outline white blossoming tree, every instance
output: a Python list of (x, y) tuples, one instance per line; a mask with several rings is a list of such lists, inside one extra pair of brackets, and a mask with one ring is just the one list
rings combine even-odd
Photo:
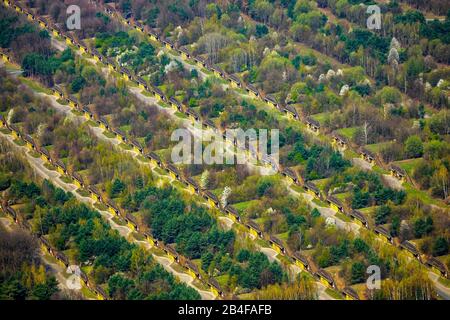
[(7, 115), (7, 122), (10, 123), (11, 123), (11, 120), (14, 114), (14, 108), (11, 108)]
[(402, 47), (401, 46), (398, 40), (394, 37), (393, 37), (391, 41), (390, 46), (391, 49), (394, 48), (397, 50), (398, 50)]
[(200, 181), (200, 186), (202, 189), (206, 189), (209, 183), (209, 172), (210, 171), (206, 170), (202, 173)]
[(334, 70), (330, 69), (329, 69), (326, 75), (327, 80), (329, 80), (334, 77), (335, 77), (336, 74)]
[(399, 55), (398, 50), (395, 48), (391, 48), (388, 55), (388, 63), (392, 66), (395, 61), (398, 67)]
[(398, 41), (394, 36), (391, 41), (389, 54), (388, 55), (388, 62), (391, 67), (392, 71), (392, 76), (388, 75), (388, 80), (390, 84), (395, 78), (396, 77), (399, 66), (399, 60), (400, 60), (398, 51), (401, 47), (399, 42)]
[(344, 96), (345, 95), (349, 92), (350, 88), (349, 85), (345, 84), (347, 85), (343, 85), (340, 91), (340, 96)]
[(221, 203), (224, 208), (227, 206), (228, 202), (227, 202), (232, 190), (229, 186), (226, 186), (223, 191), (222, 194), (221, 199)]

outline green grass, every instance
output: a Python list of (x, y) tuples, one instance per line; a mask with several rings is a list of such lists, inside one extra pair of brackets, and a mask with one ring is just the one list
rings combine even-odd
[(71, 112), (75, 115), (80, 117), (84, 115), (83, 114), (82, 112), (75, 109), (71, 109)]
[(25, 146), (26, 144), (24, 141), (19, 139), (15, 139), (14, 142), (16, 144), (19, 146)]
[(286, 256), (281, 254), (278, 254), (276, 257), (279, 261), (284, 263), (288, 265), (292, 263), (292, 260)]
[(186, 269), (181, 266), (177, 263), (176, 264), (175, 262), (170, 265), (172, 269), (173, 269), (177, 272), (182, 273), (186, 273)]
[(71, 184), (73, 183), (72, 179), (68, 178), (70, 177), (65, 176), (61, 176), (60, 179), (60, 180), (64, 182), (64, 183)]
[(83, 285), (81, 289), (81, 291), (82, 295), (88, 299), (93, 299), (97, 300), (97, 296), (90, 290), (85, 286)]
[(209, 76), (210, 76), (214, 73), (205, 68), (201, 67), (200, 69), (202, 72), (203, 73)]
[(197, 65), (195, 61), (191, 61), (190, 59), (188, 59), (184, 60), (185, 63), (191, 65), (192, 66), (196, 66)]
[(442, 207), (446, 207), (444, 203), (443, 202), (436, 199), (435, 199), (425, 191), (416, 189), (409, 183), (403, 183), (403, 186), (408, 195), (408, 197), (414, 198), (418, 198), (426, 204), (433, 204)]
[(315, 180), (313, 181), (320, 190), (323, 190), (326, 184), (329, 179), (328, 178), (324, 178), (324, 179)]
[(68, 102), (67, 101), (60, 98), (56, 100), (58, 104), (59, 103), (61, 105), (68, 105)]
[(112, 139), (115, 138), (115, 134), (107, 130), (104, 130), (103, 133), (103, 135), (107, 137), (108, 138)]
[(87, 191), (83, 189), (77, 189), (79, 190), (75, 191), (83, 197), (90, 197), (90, 193)]
[(238, 297), (240, 300), (254, 300), (254, 297), (255, 293), (251, 292), (247, 293), (239, 294)]
[(132, 235), (133, 238), (139, 241), (144, 241), (146, 240), (145, 236), (142, 235), (142, 234), (135, 232), (133, 232)]
[(345, 221), (346, 222), (350, 222), (352, 221), (350, 217), (346, 216), (347, 215), (340, 213), (342, 212), (338, 212), (334, 215), (341, 220)]
[(115, 215), (112, 219), (112, 221), (113, 221), (118, 225), (122, 226), (126, 226), (126, 222), (125, 221), (121, 219), (116, 216)]
[(313, 275), (311, 273), (307, 272), (303, 272), (302, 271), (301, 276), (307, 278), (305, 279), (310, 279), (315, 281), (315, 279)]
[(329, 205), (324, 202), (316, 198), (313, 198), (312, 202), (321, 207), (329, 207), (327, 206)]
[(163, 176), (167, 174), (166, 173), (164, 170), (159, 167), (155, 167), (154, 171), (158, 174)]
[(50, 263), (58, 265), (60, 264), (58, 260), (47, 252), (46, 250), (41, 250), (41, 252), (42, 252), (45, 259)]
[(327, 288), (325, 291), (326, 293), (335, 299), (339, 300), (343, 300), (344, 298), (340, 293), (330, 288)]
[(94, 207), (101, 211), (107, 211), (108, 209), (108, 207), (102, 203), (96, 202), (94, 205)]
[(382, 168), (377, 165), (375, 165), (372, 167), (372, 171), (381, 175), (384, 174), (389, 174), (389, 171), (386, 170)]
[(164, 108), (172, 108), (168, 105), (170, 104), (168, 104), (161, 100), (161, 101), (158, 102), (159, 105)]
[(233, 205), (237, 210), (241, 212), (246, 210), (249, 206), (259, 201), (260, 200), (249, 200), (251, 201), (247, 201), (233, 204)]
[(140, 154), (137, 156), (137, 159), (140, 161), (145, 162), (147, 163), (151, 161), (147, 158), (146, 158)]
[(226, 287), (227, 284), (229, 279), (229, 275), (227, 274), (223, 274), (225, 275), (217, 276), (216, 279), (221, 287)]
[(193, 285), (199, 289), (205, 291), (209, 291), (209, 287), (205, 284), (197, 279), (196, 278), (193, 282)]
[(358, 210), (365, 214), (371, 215), (370, 214), (374, 213), (378, 206), (371, 206), (373, 207), (369, 207), (358, 209)]
[(270, 244), (266, 241), (262, 239), (258, 238), (256, 241), (256, 244), (262, 247), (266, 248), (270, 247)]
[(138, 88), (140, 86), (135, 83), (135, 82), (127, 80), (126, 82), (127, 86), (134, 88)]
[(351, 286), (358, 294), (360, 296), (364, 296), (367, 288), (367, 284), (365, 283), (359, 283)]
[(121, 130), (125, 132), (129, 132), (131, 129), (131, 125), (124, 125), (120, 127)]
[(289, 234), (289, 232), (288, 231), (283, 233), (277, 234), (277, 236), (280, 240), (287, 241)]
[(350, 159), (359, 157), (359, 154), (353, 150), (348, 148), (344, 150), (344, 154), (345, 158)]
[(185, 114), (178, 111), (176, 111), (175, 114), (177, 117), (184, 119), (188, 119), (188, 116)]
[(30, 150), (29, 153), (32, 157), (37, 158), (41, 157), (40, 156), (40, 154), (36, 151), (34, 150)]
[(345, 202), (346, 199), (350, 197), (352, 193), (350, 192), (344, 192), (346, 193), (341, 193), (333, 195), (335, 196), (335, 197), (343, 202)]
[(21, 77), (18, 77), (19, 80), (30, 88), (34, 91), (47, 94), (50, 95), (52, 95), (52, 93), (50, 89), (44, 87), (38, 83), (37, 82), (25, 77), (19, 76)]
[(172, 186), (177, 188), (180, 189), (184, 189), (185, 187), (185, 185), (180, 182), (181, 181), (175, 180), (172, 182)]
[(9, 62), (3, 62), (4, 64), (3, 66), (7, 72), (12, 72), (21, 71), (21, 68), (17, 65), (15, 63)]
[(295, 184), (294, 184), (290, 186), (292, 187), (291, 188), (295, 191), (300, 193), (304, 193), (306, 191), (303, 189), (304, 188)]
[(150, 250), (151, 253), (157, 256), (164, 256), (166, 255), (163, 250), (162, 250), (158, 248), (153, 246)]
[(319, 114), (315, 114), (311, 116), (311, 118), (317, 121), (322, 125), (329, 116), (329, 113), (317, 113)]
[(345, 137), (350, 140), (353, 138), (354, 134), (358, 129), (360, 127), (351, 127), (347, 128), (343, 128), (335, 131), (338, 133), (339, 133)]
[(44, 165), (44, 167), (48, 169), (48, 170), (55, 171), (56, 171), (55, 167), (49, 163), (46, 162)]
[(391, 142), (393, 141), (387, 141), (389, 142), (385, 142), (374, 144), (366, 145), (365, 147), (370, 151), (374, 153), (378, 153), (383, 149), (393, 143)]
[(167, 49), (166, 47), (166, 49), (172, 56), (176, 57), (180, 57), (180, 54), (176, 51), (172, 49)]
[(124, 143), (120, 143), (119, 146), (124, 149), (126, 150), (130, 150), (133, 148), (129, 145)]
[(403, 169), (409, 174), (411, 175), (413, 171), (413, 169), (423, 162), (423, 158), (418, 158), (414, 159), (410, 159), (399, 161), (394, 162), (394, 163)]
[(438, 282), (447, 287), (450, 288), (450, 279), (447, 279), (440, 276), (438, 280)]
[(88, 120), (87, 123), (89, 126), (93, 127), (97, 127), (99, 126), (98, 123), (92, 120)]
[(152, 98), (154, 97), (152, 93), (145, 90), (142, 90), (141, 93), (142, 94), (145, 96)]

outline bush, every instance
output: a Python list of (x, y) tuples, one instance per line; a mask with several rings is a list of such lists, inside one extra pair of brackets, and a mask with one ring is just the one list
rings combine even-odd
[(432, 251), (434, 256), (438, 256), (445, 255), (448, 253), (449, 247), (448, 241), (444, 238), (443, 237), (439, 237), (434, 242)]
[(351, 283), (354, 284), (364, 282), (365, 278), (365, 265), (360, 262), (356, 262), (352, 265), (351, 270)]
[(391, 208), (388, 206), (384, 205), (377, 208), (375, 214), (375, 222), (377, 225), (380, 224), (385, 224), (387, 221), (388, 217), (391, 213)]
[(405, 147), (405, 151), (408, 157), (413, 158), (421, 157), (423, 154), (424, 149), (422, 140), (418, 136), (414, 135), (415, 136), (411, 136), (406, 140)]

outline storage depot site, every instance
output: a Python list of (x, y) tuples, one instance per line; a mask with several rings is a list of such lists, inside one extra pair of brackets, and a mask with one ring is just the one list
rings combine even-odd
[[(449, 204), (450, 164), (449, 106), (450, 72), (450, 4), (445, 1), (367, 1), (361, 0), (139, 1), (131, 0), (109, 1), (1, 1), (0, 74), (0, 245), (4, 248), (0, 271), (0, 300), (304, 300), (450, 300)], [(196, 161), (177, 161), (181, 154)]]

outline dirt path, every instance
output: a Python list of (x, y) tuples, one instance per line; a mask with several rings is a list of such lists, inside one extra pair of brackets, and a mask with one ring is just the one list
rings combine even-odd
[[(327, 287), (318, 281), (315, 281), (316, 285), (317, 293), (319, 301), (320, 300), (336, 300), (325, 292), (325, 291)], [(280, 259), (276, 256), (278, 256), (278, 252), (271, 248), (265, 247), (260, 247), (259, 250), (267, 256), (270, 262), (274, 262), (275, 261), (281, 264), (281, 263)], [(303, 271), (301, 268), (293, 264), (292, 263), (289, 267), (289, 271), (288, 272), (291, 278), (295, 279), (296, 275)]]
[(382, 178), (389, 187), (393, 189), (399, 190), (403, 190), (404, 188), (402, 185), (401, 181), (392, 176), (387, 174), (383, 174), (382, 177)]
[(435, 286), (436, 291), (439, 296), (440, 297), (445, 300), (450, 300), (450, 288), (447, 287), (439, 282), (439, 275), (431, 271), (429, 271), (428, 274), (429, 279), (434, 283), (434, 288)]
[(372, 170), (373, 166), (373, 164), (368, 163), (368, 162), (360, 158), (352, 158), (351, 161), (354, 166), (358, 167), (363, 170), (368, 171)]
[(316, 282), (316, 287), (318, 295), (318, 299), (321, 300), (336, 300), (327, 293), (326, 292), (327, 287), (323, 284), (317, 281)]
[(69, 288), (67, 284), (68, 277), (66, 275), (66, 269), (64, 268), (60, 265), (56, 263), (50, 261), (45, 255), (41, 255), (42, 260), (48, 267), (55, 276), (58, 281), (58, 286), (60, 290), (65, 291), (74, 291), (81, 292), (78, 290)]
[(52, 35), (51, 37), (51, 45), (55, 47), (56, 49), (60, 51), (64, 51), (67, 47), (66, 43), (65, 43), (61, 41), (56, 40)]
[(275, 262), (273, 261), (280, 262), (278, 258), (277, 259), (278, 252), (270, 248), (265, 247), (261, 247), (260, 250), (262, 252), (267, 256), (270, 262)]
[(234, 223), (230, 218), (222, 216), (221, 216), (218, 218), (221, 223), (222, 226), (225, 231), (227, 231), (231, 230)]

